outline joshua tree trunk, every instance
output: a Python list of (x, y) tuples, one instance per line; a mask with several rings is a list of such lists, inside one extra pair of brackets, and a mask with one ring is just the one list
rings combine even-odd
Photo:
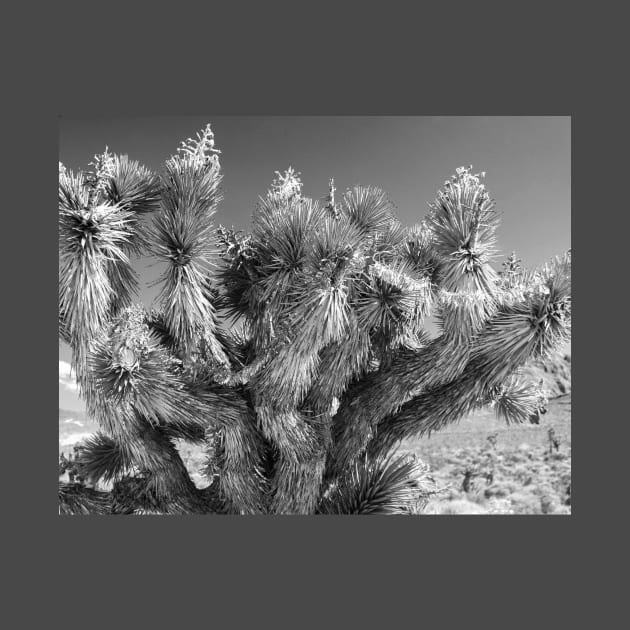
[[(98, 155), (90, 172), (75, 174), (59, 166), (59, 334), (71, 347), (80, 391), (102, 431), (82, 445), (78, 462), (85, 478), (113, 483), (110, 493), (71, 484), (60, 484), (60, 510), (65, 513), (405, 513), (419, 492), (419, 466), (392, 453), (401, 439), (438, 430), (482, 405), (492, 404), (506, 421), (526, 422), (543, 402), (540, 390), (519, 380), (519, 366), (562, 345), (570, 336), (570, 258), (569, 254), (532, 273), (520, 270), (513, 254), (508, 273), (496, 273), (492, 265), (497, 216), (479, 175), (462, 168), (444, 185), (422, 223), (408, 229), (398, 223), (382, 190), (356, 187), (335, 203), (333, 181), (323, 204), (304, 197), (299, 176), (291, 169), (278, 176), (254, 210), (251, 234), (242, 234), (212, 224), (221, 197), (219, 153), (209, 126), (170, 157), (159, 177), (125, 156)], [(130, 258), (147, 251), (165, 265), (157, 310), (132, 304), (137, 282)], [(201, 491), (192, 481), (174, 443), (177, 439), (205, 445), (209, 486)], [(440, 334), (431, 339), (422, 324), (431, 313), (438, 319)]]

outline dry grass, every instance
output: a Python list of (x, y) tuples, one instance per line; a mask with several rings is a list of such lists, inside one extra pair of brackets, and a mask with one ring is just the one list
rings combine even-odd
[[(542, 418), (540, 425), (526, 425), (506, 427), (495, 420), (490, 412), (483, 412), (465, 419), (458, 425), (447, 429), (429, 438), (405, 441), (401, 446), (401, 451), (415, 454), (430, 466), (436, 483), (447, 490), (429, 502), (422, 512), (426, 514), (571, 514), (568, 491), (571, 482), (571, 400), (568, 394), (550, 402), (548, 413)], [(548, 432), (549, 428), (554, 428), (555, 436), (559, 441), (559, 449), (550, 450)], [(463, 488), (466, 470), (472, 473), (467, 489)], [(492, 445), (487, 437), (496, 435), (496, 444)], [(492, 477), (485, 477), (492, 471)]]

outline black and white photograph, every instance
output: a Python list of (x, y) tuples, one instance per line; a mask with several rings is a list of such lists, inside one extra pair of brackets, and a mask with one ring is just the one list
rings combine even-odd
[(512, 515), (566, 516), (571, 514), (571, 116), (236, 116), (210, 115), (60, 116), (58, 210), (59, 272), (59, 515), (388, 515), (395, 516)]

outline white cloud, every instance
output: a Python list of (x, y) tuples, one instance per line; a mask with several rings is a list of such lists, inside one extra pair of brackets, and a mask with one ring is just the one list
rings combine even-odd
[(94, 434), (90, 432), (75, 432), (77, 433), (72, 433), (64, 437), (59, 440), (59, 446), (68, 446), (72, 445), (89, 437)]
[(80, 421), (73, 419), (66, 419), (62, 422), (64, 422), (64, 424), (74, 424), (78, 426), (83, 427), (84, 425), (84, 423)]
[(70, 364), (64, 361), (59, 360), (59, 384), (69, 391), (76, 392), (78, 389), (75, 379), (75, 375), (71, 368)]

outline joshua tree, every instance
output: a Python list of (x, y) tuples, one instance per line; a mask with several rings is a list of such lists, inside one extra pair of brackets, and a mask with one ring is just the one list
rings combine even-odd
[[(276, 177), (268, 193), (255, 205), (250, 234), (212, 224), (220, 198), (221, 167), (210, 126), (184, 143), (158, 176), (132, 160), (104, 151), (87, 172), (73, 173), (59, 164), (59, 336), (71, 346), (79, 391), (102, 430), (80, 448), (78, 462), (85, 479), (110, 483), (109, 493), (69, 484), (60, 484), (60, 510), (64, 513), (405, 513), (417, 499), (419, 465), (394, 454), (399, 440), (436, 431), (481, 406), (491, 404), (506, 421), (526, 422), (541, 404), (537, 387), (520, 381), (519, 366), (562, 345), (570, 337), (570, 255), (558, 258), (537, 271), (510, 273), (508, 283), (492, 266), (498, 217), (481, 176), (464, 167), (445, 183), (421, 223), (409, 228), (399, 223), (385, 194), (377, 188), (357, 186), (335, 200), (332, 179), (328, 196), (317, 202), (304, 196), (299, 174), (290, 169)], [(165, 266), (156, 309), (132, 304), (138, 283), (130, 258), (148, 252)], [(206, 445), (209, 486), (202, 490), (194, 485), (174, 443), (178, 439)], [(430, 336), (422, 324), (432, 314), (440, 331)]]
[(550, 456), (552, 455), (554, 450), (559, 452), (560, 444), (560, 440), (556, 436), (555, 431), (553, 427), (549, 427), (548, 432), (547, 430), (548, 436), (548, 452)]

